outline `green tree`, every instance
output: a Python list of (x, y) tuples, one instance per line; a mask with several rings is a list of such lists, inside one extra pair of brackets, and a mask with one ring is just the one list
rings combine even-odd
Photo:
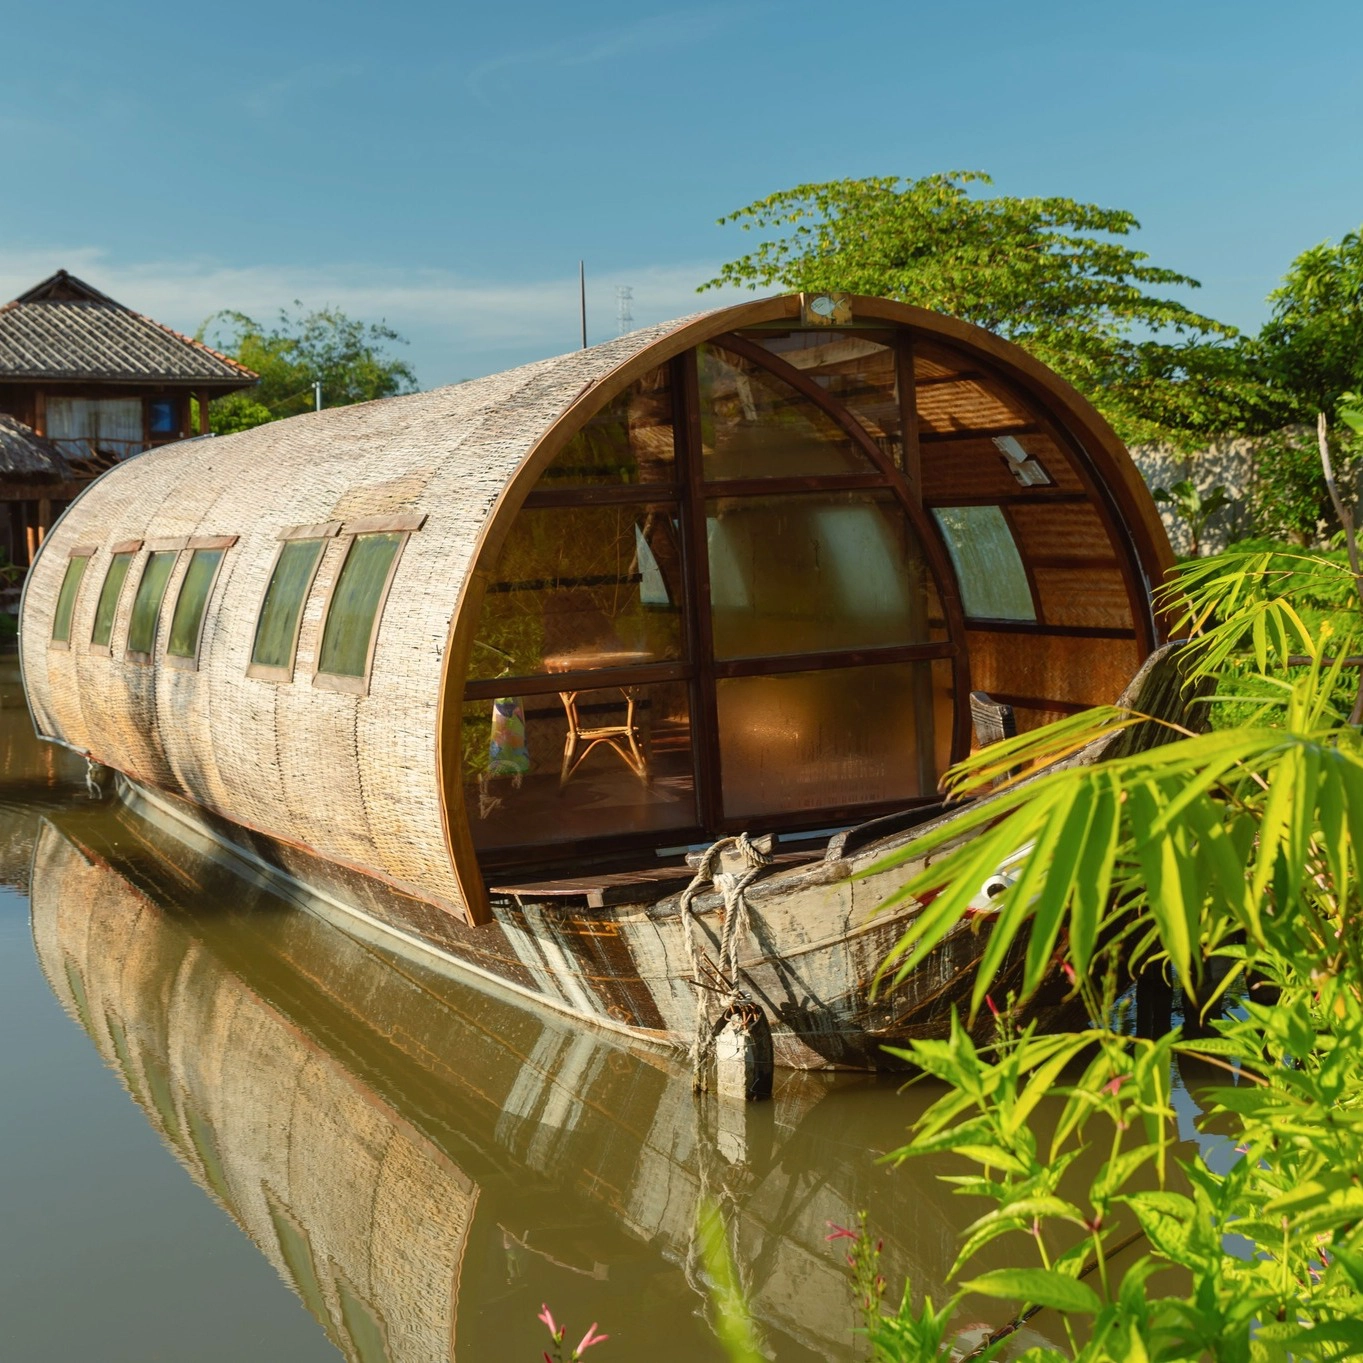
[(1126, 440), (1165, 439), (1187, 449), (1213, 433), (1272, 423), (1273, 397), (1247, 365), (1236, 330), (1154, 290), (1196, 288), (1197, 280), (1157, 265), (1124, 241), (1140, 225), (1131, 213), (1057, 197), (979, 196), (970, 191), (992, 181), (981, 172), (946, 172), (908, 181), (886, 177), (803, 185), (769, 196), (721, 218), (720, 223), (780, 234), (724, 267), (702, 289), (730, 285), (810, 291), (837, 290), (890, 297), (965, 319), (1015, 341), (1070, 381), (1096, 404)]
[(315, 381), (321, 381), (323, 405), (332, 408), (416, 390), (416, 377), (409, 364), (386, 353), (388, 346), (406, 341), (388, 325), (361, 322), (332, 307), (305, 313), (296, 301), (294, 313), (281, 309), (277, 323), (268, 330), (246, 314), (224, 310), (209, 317), (199, 329), (198, 338), (243, 363), (261, 376), (257, 388), (218, 399), (210, 406), (210, 424), (215, 434), (227, 434), (313, 409)]
[(1363, 239), (1358, 232), (1347, 233), (1336, 246), (1324, 242), (1297, 255), (1280, 286), (1268, 296), (1273, 313), (1262, 329), (1255, 345), (1256, 359), (1266, 377), (1299, 419), (1313, 423), (1319, 410), (1334, 416), (1344, 392), (1363, 389)]

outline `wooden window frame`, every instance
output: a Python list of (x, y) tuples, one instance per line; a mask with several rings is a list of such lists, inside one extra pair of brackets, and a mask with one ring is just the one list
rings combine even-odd
[(132, 610), (136, 608), (137, 597), (148, 569), (155, 555), (161, 553), (171, 553), (175, 555), (157, 606), (149, 651), (134, 650), (127, 645), (132, 621), (130, 613), (128, 632), (125, 636), (124, 660), (142, 666), (151, 666), (155, 660), (157, 643), (162, 631), (164, 604), (171, 582), (180, 566), (180, 557), (187, 543), (185, 536), (171, 539), (147, 540), (143, 546), (147, 553), (134, 595)]
[(180, 577), (170, 615), (170, 624), (172, 628), (194, 552), (200, 550), (222, 550), (223, 554), (209, 582), (201, 615), (192, 656), (173, 655), (168, 651), (169, 631), (166, 637), (166, 646), (162, 651), (163, 662), (167, 667), (183, 671), (198, 671), (204, 634), (211, 602), (226, 559), (226, 552), (238, 542), (239, 536), (206, 536), (190, 538), (185, 546), (190, 555), (185, 570)]
[[(71, 634), (74, 627), (76, 607), (79, 600), (80, 592), (90, 568), (90, 561), (98, 551), (98, 546), (80, 545), (69, 550), (67, 570), (68, 574), (73, 560), (80, 558), (86, 559), (86, 563), (72, 599), (70, 617), (68, 621), (66, 638), (59, 640), (53, 635), (49, 636), (48, 646), (50, 650), (69, 653), (71, 646)], [(53, 628), (54, 632), (56, 627), (56, 608), (54, 605)], [(66, 584), (64, 573), (62, 587)], [(60, 587), (59, 589), (58, 604), (60, 603)]]
[[(326, 554), (327, 544), (340, 531), (340, 523), (334, 521), (320, 524), (287, 527), (278, 534), (279, 546), (274, 557), (256, 615), (251, 644), (252, 660), (247, 662), (246, 675), (253, 679), (278, 683), (292, 683), (303, 619), (319, 571)], [(299, 540), (318, 540), (322, 547), (302, 593), (295, 622), (287, 667), (276, 667), (253, 662), (255, 645), (268, 592), (283, 553), (288, 544)]]
[[(368, 694), (379, 634), (387, 602), (398, 567), (411, 535), (423, 527), (428, 518), (423, 512), (366, 518), (344, 524), (340, 536), (348, 541), (328, 587), (317, 638), (317, 646), (313, 664), (312, 683), (316, 689), (364, 696)], [(354, 676), (322, 672), (319, 666), (323, 644), (336, 591), (349, 558), (358, 539), (366, 534), (401, 534), (376, 604), (367, 650), (363, 676)]]
[[(87, 650), (91, 655), (111, 658), (113, 653), (113, 643), (117, 628), (119, 611), (123, 593), (126, 589), (128, 579), (132, 574), (133, 562), (130, 561), (128, 570), (113, 603), (113, 613), (110, 624), (110, 635), (108, 644), (96, 644), (92, 638), (96, 621), (92, 620), (90, 642)], [(98, 612), (98, 601), (102, 596), (115, 559), (120, 555), (127, 554), (131, 560), (135, 560), (143, 545), (142, 539), (132, 539), (116, 543), (110, 547), (110, 556), (96, 605), (96, 617)]]
[[(911, 385), (904, 385), (905, 370), (912, 379), (912, 340), (900, 336), (900, 398), (905, 445), (903, 470), (879, 448), (856, 416), (802, 373), (742, 334), (730, 333), (710, 338), (705, 344), (750, 360), (818, 406), (865, 457), (870, 467), (863, 471), (764, 478), (706, 479), (702, 454), (697, 356), (695, 346), (671, 360), (676, 483), (531, 490), (523, 509), (582, 505), (670, 503), (677, 506), (686, 596), (685, 657), (622, 669), (464, 681), (460, 702), (495, 698), (510, 691), (528, 696), (574, 688), (583, 690), (676, 681), (688, 683), (697, 824), (689, 832), (706, 836), (739, 828), (795, 832), (801, 827), (855, 822), (905, 808), (931, 805), (941, 797), (933, 794), (809, 811), (811, 822), (794, 822), (790, 812), (736, 820), (723, 816), (716, 686), (721, 679), (895, 663), (945, 661), (950, 665), (957, 697), (968, 694), (967, 625), (960, 604), (954, 567), (934, 517), (923, 503), (917, 417)], [(940, 628), (947, 635), (907, 645), (721, 660), (713, 657), (706, 507), (714, 499), (859, 492), (886, 492), (900, 508), (912, 528), (944, 614)], [(479, 850), (479, 861), (487, 867), (657, 845), (657, 832), (579, 839), (571, 843), (528, 844)], [(969, 708), (958, 699), (951, 728), (952, 761), (969, 749)], [(922, 781), (929, 766), (937, 777), (935, 752), (924, 752), (919, 776)], [(684, 841), (689, 830), (678, 828), (668, 834)]]

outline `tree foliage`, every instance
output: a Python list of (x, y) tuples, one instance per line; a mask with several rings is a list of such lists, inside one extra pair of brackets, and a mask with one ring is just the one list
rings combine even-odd
[(384, 323), (366, 323), (349, 317), (334, 307), (305, 313), (296, 301), (294, 313), (281, 309), (277, 323), (268, 330), (248, 315), (224, 310), (205, 320), (197, 337), (241, 362), (261, 376), (257, 388), (217, 400), (210, 406), (210, 423), (215, 434), (226, 434), (310, 410), (314, 405), (314, 382), (321, 381), (323, 407), (342, 406), (416, 390), (416, 377), (409, 364), (386, 353), (389, 345), (406, 343), (402, 337)]
[(1313, 421), (1318, 410), (1333, 415), (1346, 391), (1363, 389), (1363, 236), (1351, 231), (1336, 245), (1325, 243), (1307, 249), (1294, 260), (1281, 285), (1269, 295), (1273, 315), (1261, 330), (1256, 347), (1258, 361), (1272, 384), (1300, 419)]
[(992, 181), (981, 172), (947, 172), (913, 180), (885, 177), (802, 185), (764, 198), (719, 220), (752, 231), (780, 233), (727, 265), (704, 288), (726, 285), (811, 291), (837, 290), (890, 297), (969, 320), (1018, 343), (1083, 391), (1127, 440), (1163, 438), (1183, 446), (1225, 430), (1273, 423), (1273, 397), (1248, 367), (1234, 328), (1195, 311), (1165, 291), (1196, 288), (1197, 280), (1155, 264), (1125, 241), (1140, 225), (1131, 213), (1059, 197), (980, 196), (970, 191)]

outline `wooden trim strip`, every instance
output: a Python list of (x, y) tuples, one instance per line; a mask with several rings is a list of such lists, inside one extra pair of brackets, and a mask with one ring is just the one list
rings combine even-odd
[(819, 475), (712, 481), (703, 483), (705, 500), (714, 500), (727, 497), (800, 494), (845, 490), (884, 489), (892, 492), (884, 474), (878, 473)]
[(992, 495), (975, 495), (939, 496), (927, 499), (925, 503), (928, 509), (976, 506), (987, 506), (1080, 504), (1093, 506), (1093, 499), (1083, 492), (1063, 492), (1049, 491), (1045, 488), (1038, 488), (1033, 491)]
[(1064, 625), (1002, 620), (970, 619), (967, 623), (967, 629), (988, 632), (1023, 634), (1046, 636), (1088, 638), (1135, 639), (1138, 632), (1133, 628)]
[(192, 550), (200, 550), (227, 549), (236, 545), (240, 537), (236, 535), (224, 535), (222, 536), (205, 536), (191, 537), (187, 543), (187, 547)]
[(511, 695), (525, 696), (576, 691), (588, 691), (689, 680), (695, 671), (694, 665), (684, 662), (666, 662), (622, 668), (538, 674), (532, 676), (491, 678), (467, 681), (463, 699), (469, 701), (500, 698)]
[(145, 540), (143, 547), (149, 552), (178, 552), (184, 550), (188, 543), (188, 538), (182, 536)]
[(413, 532), (421, 529), (428, 518), (428, 513), (407, 512), (381, 516), (375, 516), (344, 523), (339, 533), (348, 536), (373, 533)]
[(619, 504), (673, 504), (680, 498), (681, 488), (675, 483), (642, 483), (598, 486), (594, 485), (548, 489), (535, 489), (528, 494), (523, 504), (523, 508), (564, 507), (586, 505)]
[(1046, 434), (1042, 426), (1035, 422), (985, 429), (941, 431), (923, 430), (919, 434), (920, 444), (990, 440), (1001, 437)]
[(768, 655), (758, 658), (715, 661), (714, 671), (717, 678), (731, 678), (826, 670), (840, 668), (885, 665), (903, 662), (953, 658), (962, 650), (954, 642), (943, 641), (893, 647), (809, 654), (774, 656)]
[(1092, 705), (1078, 702), (1047, 699), (1038, 697), (999, 692), (991, 690), (989, 694), (990, 699), (998, 703), (1018, 708), (1066, 714), (1078, 714), (1096, 707)]
[(279, 532), (278, 539), (282, 541), (298, 539), (332, 538), (341, 532), (341, 522), (337, 521), (286, 527)]
[(140, 551), (143, 546), (143, 540), (139, 538), (122, 541), (114, 544), (110, 548), (110, 555), (131, 554)]
[(91, 557), (99, 551), (99, 545), (78, 545), (71, 548), (68, 553), (68, 558), (87, 557)]

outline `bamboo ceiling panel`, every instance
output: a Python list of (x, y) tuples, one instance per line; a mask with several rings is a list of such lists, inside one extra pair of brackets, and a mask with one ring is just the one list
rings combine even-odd
[(1022, 503), (1009, 508), (1016, 540), (1024, 558), (1110, 559), (1115, 566), (1118, 561), (1118, 551), (1101, 517), (1092, 505), (1078, 503)]
[(1113, 704), (1133, 675), (1143, 657), (1134, 639), (1112, 639), (976, 630), (967, 633), (970, 655), (972, 688), (1003, 696), (1019, 696), (1062, 702), (1073, 707)]
[(1022, 487), (1010, 470), (1008, 459), (989, 437), (923, 444), (921, 454), (924, 497), (927, 501), (949, 502), (955, 499), (1024, 497), (1041, 501), (1050, 493), (1082, 493), (1083, 484), (1067, 458), (1048, 436), (1028, 434), (1016, 439), (1029, 455), (1039, 461), (1053, 480), (1052, 486)]
[(976, 380), (964, 379), (958, 381), (936, 383), (917, 389), (917, 410), (922, 434), (942, 434), (961, 431), (972, 432), (1004, 431), (1031, 424), (1033, 416), (1020, 404), (1006, 402), (991, 388)]
[(1077, 568), (1035, 567), (1032, 572), (1047, 625), (1113, 629), (1133, 629), (1133, 617), (1125, 578), (1116, 566), (1110, 569), (1089, 567)]

